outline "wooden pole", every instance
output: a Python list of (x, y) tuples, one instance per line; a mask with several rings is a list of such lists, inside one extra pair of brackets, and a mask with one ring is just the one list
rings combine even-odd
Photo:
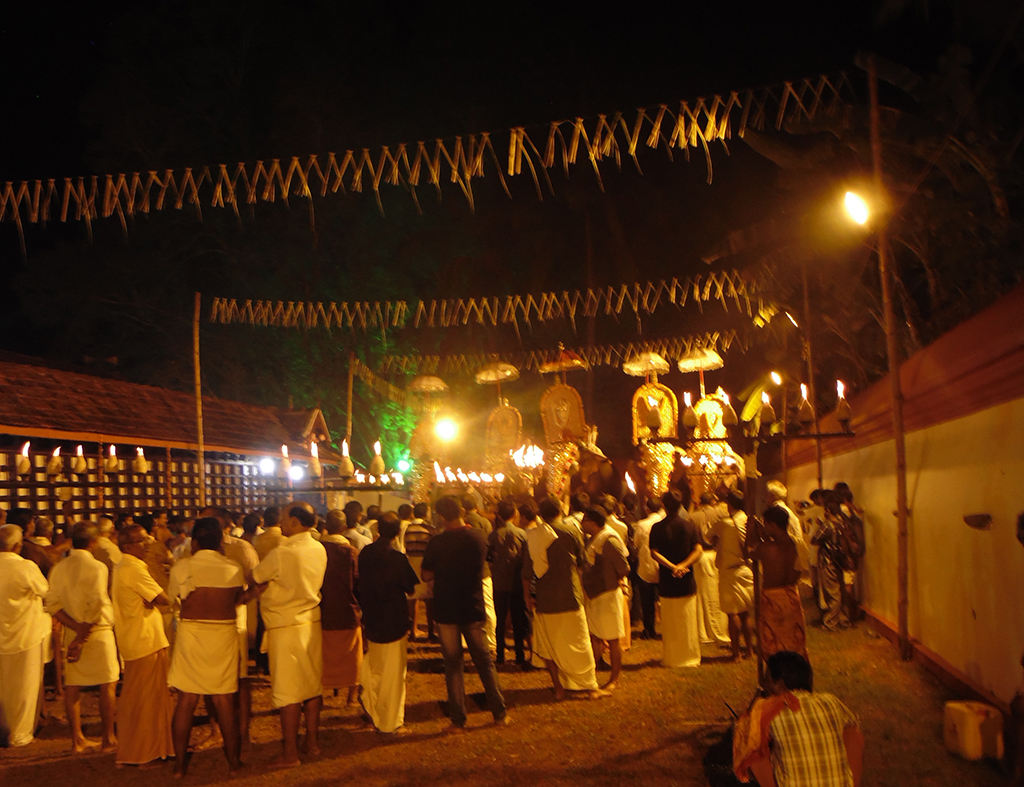
[(347, 381), (347, 412), (346, 439), (351, 450), (353, 422), (353, 398), (354, 372), (355, 352), (350, 352)]
[(165, 447), (165, 490), (166, 502), (164, 507), (170, 512), (173, 506), (172, 485), (172, 472), (171, 465), (172, 459), (170, 447)]
[(103, 463), (104, 459), (103, 450), (104, 452), (104, 444), (102, 439), (98, 443), (97, 468), (97, 478), (98, 482), (97, 493), (97, 511), (102, 512), (105, 502), (104, 494), (105, 472)]
[(205, 447), (204, 442), (200, 355), (200, 330), (201, 292), (195, 292), (195, 299), (193, 329), (193, 353), (197, 427), (199, 482), (199, 498), (200, 510), (206, 507)]
[[(805, 353), (807, 364), (808, 391), (814, 414), (814, 431), (816, 435), (820, 434), (818, 414), (819, 409), (816, 397), (815, 379), (812, 346), (811, 319), (809, 296), (809, 287), (806, 257), (802, 264), (803, 304), (804, 310)], [(817, 469), (817, 488), (823, 488), (823, 465), (821, 436), (815, 438)]]
[[(887, 218), (883, 217), (879, 222), (877, 233), (879, 268), (883, 301), (886, 341), (891, 389), (891, 400), (895, 448), (897, 500), (897, 571), (898, 643), (900, 656), (904, 661), (912, 658), (913, 652), (909, 636), (908, 607), (908, 517), (905, 438), (903, 415), (903, 400), (900, 375), (900, 357), (896, 331), (896, 319), (893, 305), (891, 273), (888, 252)], [(885, 193), (882, 169), (879, 113), (875, 59), (873, 53), (868, 60), (872, 157), (877, 201), (881, 201)]]

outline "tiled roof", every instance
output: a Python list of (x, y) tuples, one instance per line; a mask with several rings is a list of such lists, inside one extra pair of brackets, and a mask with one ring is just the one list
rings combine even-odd
[[(22, 363), (0, 361), (0, 433), (74, 440), (120, 442), (149, 446), (165, 446), (195, 450), (197, 446), (195, 400), (191, 394)], [(256, 406), (203, 396), (204, 439), (206, 450), (244, 454), (279, 454), (281, 445), (286, 443), (295, 457), (308, 457), (310, 449), (301, 426), (322, 423), (322, 415), (318, 409), (282, 412), (275, 408)]]

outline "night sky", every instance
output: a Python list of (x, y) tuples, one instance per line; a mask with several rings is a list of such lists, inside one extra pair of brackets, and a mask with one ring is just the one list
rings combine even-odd
[[(1, 86), (0, 179), (13, 181), (268, 159), (472, 133), (665, 103), (855, 68), (854, 53), (871, 49), (926, 74), (949, 44), (963, 36), (996, 38), (1007, 4), (996, 3), (983, 21), (962, 18), (955, 3), (917, 3), (655, 4), (438, 3), (257, 2), (178, 2), (53, 5), (23, 3), (0, 20), (0, 46), (7, 68)], [(643, 176), (606, 167), (604, 195), (581, 166), (556, 186), (557, 197), (539, 203), (523, 181), (510, 202), (492, 183), (482, 185), (475, 215), (452, 188), (417, 215), (403, 195), (392, 192), (380, 217), (368, 191), (335, 208), (320, 200), (316, 241), (303, 224), (302, 210), (257, 212), (239, 240), (208, 217), (201, 229), (182, 217), (154, 216), (123, 236), (114, 218), (101, 223), (91, 244), (80, 225), (29, 229), (27, 258), (22, 258), (13, 225), (0, 226), (0, 349), (71, 364), (86, 356), (120, 355), (119, 376), (185, 388), (187, 344), (140, 352), (154, 333), (125, 338), (130, 321), (112, 318), (103, 298), (71, 291), (87, 280), (154, 314), (173, 292), (174, 308), (153, 321), (186, 329), (192, 291), (231, 296), (316, 299), (467, 296), (620, 283), (668, 275), (729, 232), (764, 217), (773, 170), (734, 140), (731, 157), (715, 152), (715, 182), (706, 186), (702, 155), (672, 164), (649, 152)], [(601, 325), (591, 337), (545, 332), (521, 340), (542, 347), (635, 336), (635, 325)], [(506, 334), (429, 338), (433, 350), (515, 349), (517, 338)], [(268, 401), (284, 393), (253, 395), (254, 381), (225, 373), (209, 382), (218, 395)], [(96, 317), (71, 340), (54, 323), (84, 320), (77, 311)], [(626, 422), (624, 398), (600, 418)], [(44, 320), (39, 306), (50, 298), (65, 312)], [(521, 408), (540, 390), (540, 379), (523, 385)], [(193, 236), (203, 250), (193, 258), (182, 251)], [(586, 382), (590, 405), (603, 378)], [(340, 262), (362, 248), (364, 263)], [(232, 262), (209, 263), (212, 248)], [(680, 326), (655, 324), (650, 329), (678, 333)], [(494, 392), (469, 392), (481, 405)], [(616, 425), (609, 439), (618, 446), (624, 438)], [(334, 282), (334, 267), (347, 273)]]

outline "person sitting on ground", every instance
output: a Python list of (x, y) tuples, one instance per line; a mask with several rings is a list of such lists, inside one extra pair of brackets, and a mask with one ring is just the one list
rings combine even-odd
[(599, 663), (606, 643), (609, 650), (611, 665), (611, 676), (604, 689), (611, 692), (617, 685), (622, 669), (622, 649), (620, 641), (626, 634), (625, 620), (622, 613), (623, 605), (622, 582), (629, 574), (628, 553), (621, 538), (599, 510), (593, 508), (585, 512), (581, 524), (586, 540), (585, 546), (586, 564), (583, 570), (582, 585), (585, 596), (585, 609), (595, 663)]
[(763, 528), (756, 519), (750, 520), (745, 545), (747, 556), (761, 563), (761, 596), (758, 626), (758, 639), (762, 658), (767, 658), (777, 652), (784, 651), (797, 652), (807, 659), (805, 618), (797, 583), (802, 575), (797, 569), (797, 546), (790, 540), (788, 529), (789, 516), (787, 510), (775, 504), (765, 511)]
[(837, 787), (859, 787), (861, 782), (864, 741), (857, 719), (845, 705), (832, 694), (813, 692), (813, 671), (805, 658), (797, 653), (782, 651), (768, 657), (766, 682), (769, 696), (755, 701), (750, 710), (738, 720), (734, 732), (733, 755), (734, 771), (741, 781), (748, 781), (752, 775), (761, 787), (801, 787), (813, 785), (826, 785)]

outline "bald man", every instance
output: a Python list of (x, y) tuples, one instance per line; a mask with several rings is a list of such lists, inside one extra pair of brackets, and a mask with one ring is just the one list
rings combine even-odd
[(316, 524), (316, 515), (309, 503), (295, 502), (286, 507), (281, 520), (282, 533), (288, 540), (271, 551), (253, 572), (253, 580), (261, 586), (261, 611), (266, 629), (266, 645), (269, 655), (273, 706), (280, 709), (283, 747), (282, 755), (269, 765), (276, 768), (293, 767), (300, 764), (297, 742), (300, 719), (304, 709), (306, 724), (305, 754), (319, 756), (318, 728), (322, 699), (322, 670), (321, 589), (327, 565), (327, 554), (324, 546), (313, 538), (312, 530)]
[(22, 529), (16, 525), (5, 525), (0, 528), (0, 744), (16, 747), (32, 743), (42, 696), (43, 667), (48, 655), (46, 651), (51, 629), (51, 623), (43, 608), (43, 600), (49, 587), (36, 563), (20, 557), (23, 540)]

